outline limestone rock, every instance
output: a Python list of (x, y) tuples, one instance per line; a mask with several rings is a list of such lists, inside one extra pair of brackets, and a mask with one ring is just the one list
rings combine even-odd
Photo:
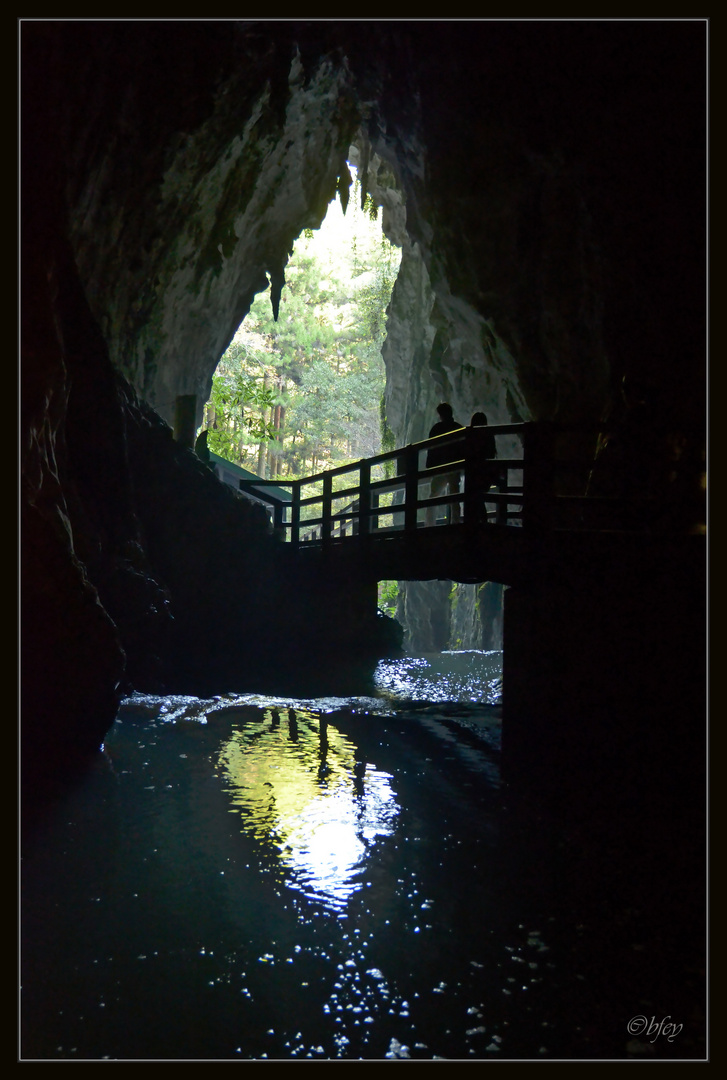
[[(292, 243), (303, 228), (317, 226), (336, 190), (345, 192), (352, 153), (403, 259), (390, 307), (386, 347), (386, 417), (399, 445), (424, 437), (439, 399), (448, 399), (463, 421), (482, 408), (494, 423), (533, 419), (596, 420), (607, 411), (624, 372), (657, 382), (666, 417), (703, 428), (705, 408), (705, 30), (699, 22), (280, 22), (34, 21), (21, 23), (22, 173), (22, 326), (21, 415), (24, 697), (32, 745), (94, 742), (109, 721), (125, 679), (165, 682), (171, 669), (193, 671), (200, 641), (215, 640), (218, 677), (236, 661), (199, 598), (206, 579), (226, 618), (255, 620), (254, 656), (275, 653), (287, 640), (268, 546), (252, 521), (211, 489), (202, 465), (144, 411), (150, 405), (167, 422), (179, 394), (205, 400), (217, 362), (257, 292), (270, 287), (275, 307)], [(230, 573), (216, 566), (197, 514), (202, 506), (219, 522)], [(365, 639), (369, 656), (382, 638), (364, 615), (344, 624), (346, 649)], [(453, 612), (429, 605), (428, 642), (447, 640)], [(283, 569), (277, 580), (306, 604), (312, 595)], [(327, 640), (320, 622), (307, 655)], [(450, 595), (449, 583), (432, 584), (427, 592)], [(427, 608), (413, 593), (401, 603)], [(302, 628), (302, 606), (290, 618)]]

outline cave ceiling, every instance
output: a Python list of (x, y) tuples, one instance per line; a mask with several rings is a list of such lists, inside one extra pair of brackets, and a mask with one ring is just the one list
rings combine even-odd
[[(437, 402), (448, 399), (462, 420), (483, 408), (493, 424), (532, 419), (592, 420), (601, 417), (626, 374), (656, 384), (667, 419), (704, 426), (706, 407), (706, 20), (211, 21), (19, 20), (21, 341), (20, 375), (23, 693), (25, 761), (41, 756), (54, 767), (59, 747), (97, 748), (127, 689), (205, 693), (233, 685), (257, 689), (260, 663), (288, 655), (290, 639), (308, 644), (311, 659), (343, 645), (348, 656), (382, 656), (378, 627), (319, 610), (323, 586), (283, 572), (262, 519), (172, 437), (173, 402), (181, 394), (205, 400), (216, 364), (257, 293), (269, 288), (274, 306), (283, 288), (287, 258), (300, 231), (318, 226), (337, 190), (345, 195), (350, 155), (382, 213), (383, 229), (403, 251), (383, 343), (386, 418), (399, 447), (427, 436)], [(311, 635), (311, 608), (321, 616)]]
[[(488, 395), (497, 419), (598, 415), (615, 377), (630, 371), (669, 383), (675, 402), (701, 401), (704, 346), (705, 24), (699, 21), (489, 22), (142, 22), (26, 22), (22, 34), (23, 184), (26, 228), (53, 228), (49, 213), (64, 219), (84, 289), (114, 364), (167, 420), (176, 394), (208, 395), (214, 368), (257, 292), (270, 287), (273, 305), (284, 286), (285, 264), (301, 229), (318, 227), (337, 188), (345, 189), (350, 146), (370, 168), (367, 185), (385, 210), (385, 227), (407, 255), (386, 357), (389, 405), (400, 438), (418, 437), (433, 395), (446, 394), (462, 407)], [(413, 383), (424, 387), (422, 400), (404, 399)]]

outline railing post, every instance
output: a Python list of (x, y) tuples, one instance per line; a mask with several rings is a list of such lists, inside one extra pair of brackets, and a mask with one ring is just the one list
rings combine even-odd
[(405, 465), (404, 527), (405, 533), (416, 532), (417, 526), (418, 478), (419, 452), (415, 445), (410, 444), (406, 448), (404, 457)]
[[(509, 501), (498, 501), (496, 505), (495, 516), (495, 523), (499, 525), (507, 525), (508, 521)], [(507, 494), (508, 484), (508, 472), (506, 468), (501, 468), (494, 486), (498, 495)]]
[[(395, 473), (396, 477), (402, 477), (402, 485), (394, 489), (392, 497), (392, 507), (399, 507), (403, 509), (405, 499), (406, 454), (401, 453), (393, 459), (396, 471)], [(404, 513), (398, 510), (392, 514), (392, 523), (394, 528), (404, 528)]]
[(321, 536), (321, 542), (323, 550), (329, 549), (331, 540), (332, 489), (332, 477), (330, 473), (323, 474), (323, 490)]
[(371, 521), (370, 517), (371, 501), (370, 481), (371, 475), (371, 467), (369, 461), (361, 460), (359, 467), (359, 535), (363, 537), (368, 536), (371, 530)]
[(275, 534), (284, 538), (283, 516), (284, 504), (281, 502), (277, 502), (273, 504), (273, 526)]
[(291, 519), (291, 543), (296, 550), (300, 542), (300, 513), (301, 483), (298, 481), (293, 481), (292, 486)]
[(523, 527), (533, 532), (545, 533), (552, 528), (553, 496), (553, 460), (554, 438), (552, 425), (545, 422), (530, 422), (525, 425), (524, 432), (523, 463)]

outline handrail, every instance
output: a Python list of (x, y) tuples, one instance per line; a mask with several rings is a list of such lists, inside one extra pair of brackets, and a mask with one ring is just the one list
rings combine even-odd
[[(652, 498), (647, 490), (611, 498), (590, 490), (599, 435), (614, 429), (604, 424), (561, 424), (530, 422), (525, 423), (464, 428), (301, 478), (239, 482), (241, 489), (272, 505), (275, 531), (296, 548), (314, 545), (328, 547), (355, 538), (363, 547), (373, 538), (448, 524), (455, 503), (460, 505), (462, 526), (470, 529), (492, 524), (526, 529), (532, 536), (561, 528), (597, 530), (642, 527), (629, 505), (651, 511)], [(504, 436), (521, 441), (522, 456), (489, 459), (484, 456), (482, 442), (488, 436)], [(575, 439), (581, 449), (563, 459), (558, 445), (563, 435), (593, 437), (593, 457), (583, 452), (583, 439)], [(425, 453), (434, 446), (451, 448), (455, 460), (427, 469)], [(432, 478), (449, 474), (456, 480), (445, 494), (432, 496), (429, 488)], [(282, 487), (291, 494), (288, 501), (260, 488)], [(336, 481), (355, 473), (356, 479), (335, 490)], [(374, 475), (394, 463), (395, 475)], [(323, 490), (304, 495), (316, 484)]]
[[(466, 448), (470, 429), (460, 428), (455, 431), (302, 478), (283, 480), (240, 481), (240, 489), (270, 504), (274, 512), (274, 524), (277, 531), (295, 545), (317, 543), (325, 546), (350, 534), (363, 540), (370, 535), (426, 527), (426, 512), (447, 515), (454, 502), (464, 500), (451, 494), (431, 498), (419, 491), (420, 486), (428, 485), (433, 477), (466, 470)], [(451, 446), (454, 450), (461, 443), (461, 451), (451, 463), (428, 468), (420, 461), (431, 446)], [(498, 504), (514, 502), (503, 483), (492, 491), (492, 504), (499, 520), (506, 518)], [(489, 434), (519, 434), (525, 425), (516, 424), (487, 428)], [(372, 477), (373, 470), (393, 462), (398, 470), (394, 476)], [(353, 473), (358, 473), (358, 481), (334, 491), (335, 480)], [(290, 501), (278, 498), (261, 488), (277, 487), (286, 488), (291, 496)], [(522, 459), (498, 460), (498, 469), (522, 468)], [(315, 485), (321, 485), (324, 490), (309, 496), (302, 493)], [(315, 516), (304, 516), (315, 506), (321, 511)], [(346, 499), (347, 506), (333, 507)], [(381, 521), (388, 517), (390, 521), (382, 526)], [(389, 504), (381, 504), (389, 496)]]

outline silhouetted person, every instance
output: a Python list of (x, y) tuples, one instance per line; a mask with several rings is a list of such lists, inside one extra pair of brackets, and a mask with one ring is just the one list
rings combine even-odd
[[(477, 445), (477, 457), (468, 465), (468, 474), (476, 492), (478, 519), (487, 520), (483, 498), (486, 492), (500, 480), (500, 470), (497, 466), (489, 463), (497, 457), (496, 441), (494, 436), (488, 433), (479, 439)], [(470, 427), (487, 427), (488, 421), (485, 412), (478, 411), (473, 414), (470, 423)]]
[[(463, 448), (457, 445), (432, 446), (427, 453), (426, 466), (431, 468), (462, 459)], [(460, 470), (455, 470), (448, 473), (441, 473), (431, 479), (430, 497), (434, 498), (446, 494), (454, 494), (459, 492)], [(436, 407), (440, 420), (433, 425), (429, 433), (429, 439), (461, 429), (462, 425), (454, 419), (451, 405), (445, 402)], [(461, 519), (460, 502), (456, 502), (451, 505), (450, 521), (457, 524)], [(427, 525), (435, 525), (439, 511), (439, 507), (427, 507)]]
[[(480, 440), (480, 444), (482, 449), (482, 456), (488, 459), (493, 459), (497, 457), (497, 453), (495, 437), (489, 433)], [(488, 425), (487, 415), (483, 412), (475, 412), (471, 419), (470, 426), (475, 427), (483, 427)]]

